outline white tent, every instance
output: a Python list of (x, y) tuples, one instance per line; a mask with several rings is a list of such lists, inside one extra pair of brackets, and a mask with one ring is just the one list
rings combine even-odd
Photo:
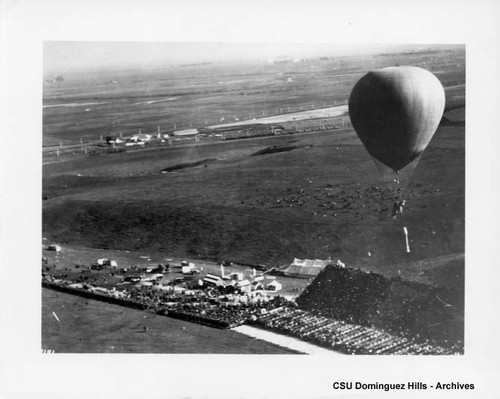
[(327, 265), (331, 263), (331, 260), (324, 260), (314, 259), (316, 260), (303, 259), (303, 260), (294, 257), (294, 261), (283, 271), (285, 275), (289, 276), (306, 277), (311, 277), (315, 276)]
[(189, 128), (191, 129), (186, 129), (175, 131), (173, 133), (174, 136), (180, 136), (195, 135), (199, 133), (197, 129), (193, 128)]

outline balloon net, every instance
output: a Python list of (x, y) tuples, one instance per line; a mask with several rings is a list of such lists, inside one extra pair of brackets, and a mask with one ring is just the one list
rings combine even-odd
[(379, 171), (381, 184), (382, 183), (389, 192), (389, 196), (393, 202), (391, 209), (391, 215), (394, 220), (403, 213), (406, 202), (406, 190), (410, 182), (416, 168), (420, 160), (421, 156), (419, 156), (413, 161), (401, 170), (397, 172), (382, 163), (372, 156), (371, 157)]
[(420, 155), (414, 160), (409, 164), (399, 171), (397, 172), (387, 166), (379, 161), (374, 157), (370, 155), (378, 170), (380, 175), (380, 179), (383, 184), (388, 188), (395, 192), (404, 191), (409, 184), (416, 168), (419, 162), (421, 157)]

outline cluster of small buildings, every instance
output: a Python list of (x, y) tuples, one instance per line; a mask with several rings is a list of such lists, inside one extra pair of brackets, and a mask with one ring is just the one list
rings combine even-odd
[(136, 283), (140, 287), (148, 287), (155, 291), (193, 296), (197, 295), (203, 292), (215, 297), (223, 297), (232, 301), (251, 301), (258, 294), (263, 294), (276, 293), (282, 289), (282, 284), (272, 276), (267, 277), (254, 271), (252, 276), (246, 276), (241, 272), (225, 273), (224, 266), (221, 266), (221, 274), (209, 273), (203, 276), (199, 276), (200, 272), (192, 262), (181, 262), (182, 274), (186, 277), (177, 277), (167, 283), (162, 282), (164, 275), (156, 270), (145, 270), (146, 273), (139, 276), (128, 276), (122, 281), (127, 282)]
[(130, 146), (144, 146), (148, 142), (152, 141), (153, 135), (151, 134), (147, 134), (139, 133), (127, 138), (120, 137), (116, 137), (108, 136), (106, 139), (107, 144), (113, 146), (122, 144), (127, 147)]
[[(82, 274), (74, 279), (66, 273), (56, 277), (46, 272), (42, 273), (42, 283), (46, 287), (127, 306), (142, 309), (154, 309), (157, 313), (185, 319), (191, 321), (226, 328), (244, 323), (247, 319), (256, 313), (266, 313), (268, 309), (281, 305), (285, 299), (279, 296), (270, 295), (262, 290), (265, 288), (274, 291), (282, 286), (276, 281), (263, 285), (263, 276), (254, 276), (257, 280), (245, 278), (242, 272), (226, 275), (207, 274), (204, 278), (189, 278), (179, 277), (172, 279), (167, 283), (161, 283), (165, 274), (157, 272), (166, 270), (160, 266), (146, 270), (142, 268), (120, 269), (125, 276), (117, 276), (115, 270), (108, 275), (116, 282), (112, 283), (109, 277), (99, 278), (85, 278)], [(99, 259), (101, 266), (110, 266), (111, 261), (107, 259)], [(129, 275), (130, 271), (142, 271), (140, 275), (133, 273)], [(187, 262), (182, 263), (188, 263), (184, 268), (193, 267)]]
[(265, 277), (263, 274), (258, 274), (254, 268), (253, 275), (247, 278), (242, 272), (237, 272), (226, 274), (224, 270), (224, 266), (221, 265), (221, 274), (219, 275), (208, 273), (203, 280), (204, 285), (226, 288), (231, 287), (240, 292), (247, 294), (256, 291), (262, 291), (264, 290), (274, 292), (280, 291), (282, 288), (282, 284), (277, 281), (274, 277), (270, 276)]
[(199, 135), (198, 129), (193, 128), (178, 130), (175, 131), (170, 134), (166, 133), (161, 133), (159, 126), (156, 134), (142, 133), (140, 128), (138, 133), (126, 138), (122, 137), (123, 136), (118, 137), (108, 136), (106, 139), (107, 144), (112, 146), (119, 145), (123, 145), (127, 147), (132, 146), (144, 146), (148, 143), (154, 141), (164, 143), (166, 139), (170, 142), (172, 136), (195, 136)]
[[(77, 265), (81, 270), (80, 275), (72, 281), (79, 284), (95, 280), (84, 276), (95, 271), (99, 272), (93, 276), (98, 277), (102, 284), (109, 286), (126, 284), (131, 290), (135, 287), (139, 289), (147, 289), (160, 293), (193, 296), (208, 293), (213, 297), (229, 295), (232, 302), (251, 302), (259, 294), (276, 293), (282, 289), (282, 284), (273, 276), (265, 276), (254, 269), (251, 273), (236, 272), (226, 273), (224, 266), (220, 265), (220, 274), (207, 273), (200, 277), (201, 272), (193, 262), (181, 261), (180, 266), (176, 266), (182, 273), (182, 277), (166, 278), (166, 274), (171, 272), (170, 264), (135, 266), (128, 268), (118, 268), (117, 261), (107, 258), (99, 258), (88, 268)], [(98, 271), (109, 270), (103, 274)]]

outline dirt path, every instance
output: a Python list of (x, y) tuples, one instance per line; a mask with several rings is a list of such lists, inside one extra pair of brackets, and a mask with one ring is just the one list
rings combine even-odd
[(338, 117), (345, 114), (349, 106), (345, 105), (330, 107), (285, 114), (261, 118), (246, 120), (243, 121), (225, 124), (213, 125), (208, 127), (209, 129), (213, 129), (225, 127), (240, 126), (250, 125), (258, 123), (265, 124), (284, 123), (282, 122), (300, 121), (318, 118), (325, 118)]

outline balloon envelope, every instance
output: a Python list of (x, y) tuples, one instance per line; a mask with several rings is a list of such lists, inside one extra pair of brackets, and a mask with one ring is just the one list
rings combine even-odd
[(418, 157), (426, 148), (438, 126), (443, 114), (445, 103), (445, 93), (440, 81), (431, 73), (423, 69), (409, 66), (385, 68), (368, 73), (361, 78), (354, 87), (349, 98), (349, 112), (352, 124), (357, 134), (369, 153), (378, 160), (397, 172)]

